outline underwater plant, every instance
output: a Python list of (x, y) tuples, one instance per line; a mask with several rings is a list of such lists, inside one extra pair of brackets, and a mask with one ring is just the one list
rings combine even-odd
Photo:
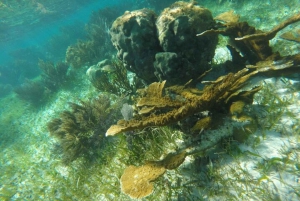
[(77, 21), (73, 24), (67, 25), (59, 28), (60, 33), (57, 35), (52, 36), (47, 42), (46, 46), (47, 54), (47, 59), (50, 60), (55, 61), (58, 59), (56, 58), (64, 59), (67, 47), (72, 44), (76, 43), (79, 39), (83, 39), (87, 36), (86, 35), (84, 28), (84, 23), (82, 22)]
[(142, 81), (134, 75), (130, 75), (131, 78), (129, 78), (128, 72), (121, 61), (116, 59), (109, 60), (105, 60), (101, 61), (97, 64), (90, 67), (87, 71), (87, 75), (94, 87), (103, 92), (106, 92), (121, 96), (121, 95), (126, 96), (133, 96), (138, 88), (142, 87), (143, 85)]
[(23, 83), (25, 79), (33, 79), (40, 74), (40, 69), (38, 68), (37, 61), (38, 63), (38, 58), (44, 58), (44, 55), (40, 52), (42, 52), (39, 48), (35, 47), (30, 47), (32, 48), (22, 48), (9, 52), (9, 55), (13, 58), (5, 64), (0, 66), (1, 78), (1, 83), (9, 84), (13, 86), (14, 87), (19, 85)]
[(48, 92), (43, 83), (42, 80), (33, 81), (28, 79), (26, 79), (24, 83), (22, 85), (15, 88), (14, 91), (18, 96), (20, 98), (33, 104), (33, 105), (37, 105), (43, 102)]
[(68, 79), (68, 75), (67, 75), (69, 67), (69, 66), (67, 63), (63, 62), (59, 62), (56, 64), (55, 64), (51, 62), (46, 62), (42, 60), (40, 60), (38, 64), (42, 72), (41, 76), (44, 84), (46, 88), (50, 90), (52, 92), (56, 91), (60, 87), (65, 83), (66, 83)]
[(66, 62), (72, 66), (74, 68), (79, 68), (88, 63), (91, 61), (93, 61), (97, 60), (97, 54), (93, 51), (91, 50), (95, 49), (95, 46), (93, 42), (91, 41), (86, 41), (80, 40), (74, 45), (72, 45), (67, 48), (66, 55), (66, 59), (65, 57)]
[(14, 89), (14, 92), (22, 99), (32, 103), (36, 105), (43, 102), (45, 99), (47, 97), (52, 93), (58, 90), (58, 88), (65, 84), (69, 77), (68, 73), (68, 69), (69, 67), (66, 63), (62, 62), (60, 62), (56, 64), (54, 64), (50, 62), (45, 62), (41, 60), (40, 60), (38, 65), (42, 71), (41, 78), (37, 80), (33, 81), (33, 80), (26, 79), (24, 83)]
[(99, 154), (99, 150), (105, 143), (106, 139), (104, 138), (106, 129), (115, 119), (118, 115), (117, 111), (120, 106), (120, 99), (113, 104), (112, 96), (105, 95), (101, 95), (97, 98), (85, 102), (81, 100), (79, 104), (73, 103), (69, 103), (72, 111), (64, 111), (61, 113), (59, 118), (54, 118), (47, 124), (50, 134), (58, 138), (60, 144), (63, 149), (63, 160), (67, 164), (82, 156), (88, 159), (92, 159)]
[(87, 38), (86, 40), (79, 40), (75, 45), (71, 45), (67, 48), (65, 61), (75, 68), (79, 68), (85, 65), (92, 65), (110, 56), (114, 49), (110, 42), (110, 38), (108, 32), (108, 27), (111, 27), (112, 21), (119, 13), (118, 9), (105, 8), (93, 13), (89, 22), (86, 26), (86, 30)]

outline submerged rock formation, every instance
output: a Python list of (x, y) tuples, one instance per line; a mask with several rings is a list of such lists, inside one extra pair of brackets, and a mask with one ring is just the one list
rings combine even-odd
[(213, 58), (218, 39), (217, 36), (200, 37), (195, 37), (197, 33), (212, 29), (215, 25), (211, 12), (207, 9), (194, 4), (179, 1), (167, 8), (161, 13), (156, 22), (156, 26), (158, 31), (158, 39), (163, 50), (164, 51), (156, 54), (156, 59), (154, 65), (156, 71), (155, 72), (160, 81), (167, 79), (170, 84), (184, 84), (190, 79), (194, 79), (208, 69), (209, 69), (209, 64)]
[(137, 76), (143, 79), (148, 82), (152, 82), (155, 81), (154, 71), (153, 64), (156, 52), (160, 50), (159, 44), (156, 35), (156, 29), (155, 24), (156, 18), (156, 14), (152, 11), (148, 9), (143, 9), (134, 11), (131, 12), (127, 11), (121, 16), (114, 21), (110, 30), (111, 38), (113, 44), (118, 51), (117, 55), (119, 59), (123, 62), (128, 71), (135, 72)]
[(122, 60), (128, 70), (137, 74), (137, 76), (149, 83), (159, 80), (160, 81), (167, 79), (169, 84), (182, 84), (202, 73), (209, 68), (209, 64), (213, 57), (217, 42), (217, 36), (196, 37), (196, 34), (213, 28), (215, 24), (211, 12), (207, 9), (194, 4), (179, 1), (167, 8), (160, 14), (158, 18), (154, 12), (148, 9), (144, 9), (130, 12), (128, 11), (123, 15), (115, 20), (110, 30), (112, 41), (118, 52), (118, 58)]

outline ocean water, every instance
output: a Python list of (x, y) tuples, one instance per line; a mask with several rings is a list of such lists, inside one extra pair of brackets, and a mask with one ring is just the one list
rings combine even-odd
[[(299, 117), (300, 97), (299, 57), (300, 51), (300, 0), (283, 1), (217, 0), (185, 1), (172, 6), (174, 0), (115, 0), (105, 1), (89, 0), (83, 2), (79, 0), (36, 0), (32, 1), (12, 0), (0, 0), (0, 200), (181, 200), (300, 200), (300, 121)], [(281, 30), (269, 41), (272, 57), (254, 56), (256, 50), (246, 51), (234, 42), (235, 38), (247, 35), (213, 34), (199, 42), (195, 33), (200, 34), (197, 30), (224, 30), (238, 22), (234, 19), (239, 14), (239, 22), (247, 22), (251, 26), (266, 33), (292, 16), (299, 16), (295, 21)], [(246, 68), (251, 69), (258, 67), (280, 69), (271, 73), (263, 73), (237, 89), (227, 89), (225, 94), (234, 94), (225, 100), (218, 96), (209, 100), (215, 103), (204, 109), (195, 109), (183, 115), (185, 108), (191, 108), (191, 96), (199, 100), (207, 88), (203, 86), (219, 86), (211, 91), (221, 91), (217, 78)], [(195, 80), (184, 87), (156, 93), (147, 92), (151, 83), (166, 80), (166, 88), (176, 84), (182, 86), (190, 79)], [(172, 111), (179, 111), (176, 121), (161, 123), (158, 118)], [(200, 9), (207, 8), (211, 14), (211, 18), (203, 15), (199, 23), (197, 13), (190, 16), (191, 8)], [(240, 91), (249, 91), (256, 86), (262, 86), (248, 101), (237, 95)], [(110, 129), (112, 125), (120, 125), (122, 132), (115, 135)], [(231, 10), (235, 13), (228, 18), (216, 16)], [(196, 79), (209, 68), (214, 69), (201, 80)], [(132, 119), (143, 123), (133, 126), (127, 126)], [(278, 68), (292, 68), (291, 72)], [(245, 42), (247, 48), (254, 44)]]

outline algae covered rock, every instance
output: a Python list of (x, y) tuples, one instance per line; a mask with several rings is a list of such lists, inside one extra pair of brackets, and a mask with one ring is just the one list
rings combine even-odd
[(158, 40), (156, 36), (157, 31), (155, 25), (156, 18), (156, 14), (152, 11), (148, 9), (143, 9), (134, 11), (131, 12), (127, 11), (121, 16), (115, 20), (110, 30), (111, 38), (113, 44), (116, 48), (118, 52), (117, 54), (118, 58), (124, 62), (126, 69), (137, 74), (137, 76), (143, 79), (148, 82), (152, 82), (156, 80), (154, 73), (153, 63), (155, 59), (155, 55), (160, 49)]

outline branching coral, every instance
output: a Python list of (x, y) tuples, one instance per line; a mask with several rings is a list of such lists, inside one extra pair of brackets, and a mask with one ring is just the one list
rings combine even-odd
[[(258, 63), (258, 66), (249, 66), (236, 73), (229, 73), (228, 75), (219, 77), (216, 81), (204, 82), (208, 85), (201, 91), (197, 89), (188, 87), (188, 85), (180, 86), (174, 86), (164, 89), (165, 82), (159, 83), (152, 83), (145, 91), (146, 95), (141, 97), (136, 106), (140, 108), (140, 114), (133, 119), (128, 121), (124, 120), (120, 120), (117, 125), (113, 125), (106, 131), (106, 136), (115, 135), (119, 133), (151, 126), (161, 126), (171, 124), (186, 118), (194, 114), (208, 110), (215, 112), (219, 112), (225, 109), (226, 107), (228, 111), (231, 104), (239, 100), (246, 101), (247, 103), (252, 102), (253, 96), (261, 87), (256, 87), (248, 91), (240, 91), (252, 77), (259, 75), (281, 75), (284, 73), (299, 72), (300, 68), (292, 62), (287, 61), (287, 62), (282, 61), (282, 62), (273, 63), (267, 62)], [(164, 92), (167, 95), (163, 95)]]
[[(226, 11), (226, 15), (224, 14), (218, 17), (218, 20), (222, 20), (223, 17), (225, 23), (220, 23), (216, 29), (207, 30), (196, 35), (201, 37), (209, 35), (221, 34), (225, 36), (229, 36), (232, 46), (240, 50), (250, 63), (254, 64), (259, 61), (266, 60), (274, 60), (279, 58), (278, 53), (273, 53), (268, 41), (275, 37), (278, 31), (293, 23), (300, 21), (300, 14), (296, 14), (272, 29), (272, 30), (268, 32), (264, 32), (257, 30), (253, 27), (249, 26), (247, 22), (238, 22), (234, 14)], [(230, 19), (228, 22), (228, 16), (231, 15)], [(231, 19), (235, 18), (235, 20)]]
[(115, 119), (117, 114), (112, 111), (117, 111), (117, 108), (119, 108), (118, 102), (112, 105), (110, 97), (102, 95), (92, 101), (85, 102), (81, 101), (80, 104), (70, 103), (71, 111), (63, 111), (60, 115), (60, 117), (52, 120), (48, 124), (48, 129), (51, 135), (57, 136), (64, 151), (64, 161), (68, 163), (74, 160), (79, 156), (92, 157), (96, 152), (97, 148), (99, 148), (103, 145), (104, 141), (103, 137), (106, 129)]
[(259, 40), (257, 39), (264, 40), (270, 40), (276, 36), (277, 32), (278, 32), (283, 29), (287, 26), (293, 23), (300, 21), (300, 13), (297, 14), (291, 17), (285, 21), (275, 27), (271, 30), (267, 32), (263, 33), (257, 33), (236, 38), (236, 40)]

